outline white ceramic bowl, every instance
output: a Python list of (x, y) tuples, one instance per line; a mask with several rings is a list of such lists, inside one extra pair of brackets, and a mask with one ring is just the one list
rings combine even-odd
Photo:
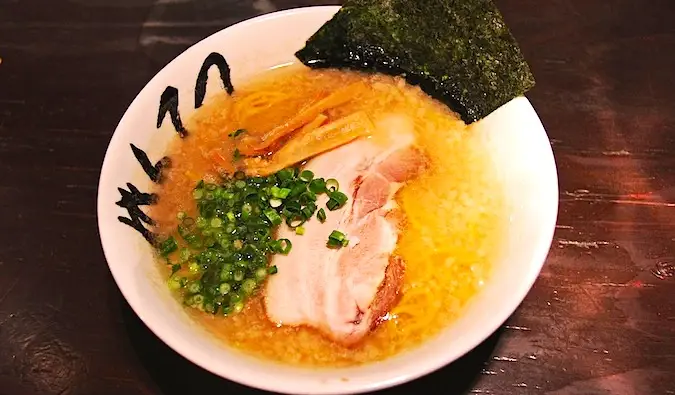
[[(191, 321), (181, 305), (172, 297), (153, 260), (151, 248), (136, 231), (118, 221), (118, 216), (128, 216), (127, 210), (115, 205), (120, 196), (118, 189), (130, 182), (143, 191), (149, 191), (153, 185), (132, 154), (130, 143), (146, 151), (153, 164), (162, 157), (168, 142), (176, 135), (168, 116), (160, 130), (156, 128), (159, 98), (168, 85), (178, 88), (180, 114), (185, 121), (194, 110), (195, 79), (204, 59), (212, 52), (218, 52), (226, 58), (231, 68), (234, 85), (271, 67), (294, 60), (294, 54), (316, 30), (338, 10), (337, 6), (294, 9), (261, 16), (227, 28), (198, 43), (173, 60), (148, 83), (129, 107), (115, 131), (107, 151), (101, 173), (98, 194), (98, 221), (103, 248), (112, 274), (128, 303), (150, 329), (169, 346), (194, 363), (222, 377), (250, 386), (277, 392), (301, 394), (344, 394), (371, 391), (400, 384), (433, 371), (455, 360), (479, 344), (502, 325), (522, 301), (538, 276), (550, 246), (555, 226), (558, 198), (556, 166), (547, 136), (537, 114), (525, 97), (515, 99), (480, 122), (476, 132), (483, 133), (501, 176), (504, 180), (509, 208), (509, 223), (503, 257), (495, 264), (493, 276), (469, 305), (462, 317), (434, 338), (414, 349), (379, 363), (344, 369), (311, 369), (285, 366), (247, 356), (227, 348)], [(207, 96), (220, 89), (217, 67), (211, 67)]]

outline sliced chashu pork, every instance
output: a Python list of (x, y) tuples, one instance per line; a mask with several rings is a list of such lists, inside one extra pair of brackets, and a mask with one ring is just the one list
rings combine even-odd
[[(320, 177), (338, 179), (340, 190), (351, 198), (344, 207), (336, 211), (327, 211), (325, 224), (313, 219), (305, 224), (305, 235), (298, 236), (290, 229), (283, 226), (278, 237), (292, 239), (293, 247), (289, 255), (275, 255), (273, 262), (278, 268), (278, 273), (270, 278), (266, 286), (265, 299), (266, 312), (270, 320), (276, 324), (296, 326), (304, 325), (316, 328), (335, 341), (347, 345), (355, 344), (365, 336), (396, 303), (402, 280), (404, 265), (400, 258), (392, 255), (398, 239), (398, 224), (401, 214), (393, 199), (394, 195), (404, 182), (415, 176), (424, 165), (422, 153), (415, 147), (412, 121), (406, 117), (390, 116), (377, 124), (378, 131), (386, 131), (387, 138), (362, 138), (318, 156), (308, 162), (305, 167)], [(330, 249), (325, 245), (332, 230), (341, 230), (350, 240), (349, 246), (339, 249)], [(324, 207), (328, 197), (322, 195), (317, 203), (319, 207)]]

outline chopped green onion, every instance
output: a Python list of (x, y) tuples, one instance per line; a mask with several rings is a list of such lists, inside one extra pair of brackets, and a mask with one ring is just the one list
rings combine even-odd
[(235, 182), (235, 184), (236, 188), (241, 189), (245, 188), (246, 186), (246, 182), (242, 180), (239, 180)]
[(166, 257), (170, 254), (178, 249), (178, 245), (174, 237), (173, 236), (169, 236), (168, 238), (160, 243), (158, 247), (159, 252), (161, 256)]
[(210, 225), (213, 228), (220, 228), (222, 225), (222, 221), (220, 218), (216, 217), (211, 220)]
[(244, 307), (244, 306), (243, 302), (238, 302), (234, 304), (233, 309), (233, 313), (238, 313), (242, 311)]
[(214, 303), (204, 303), (203, 305), (203, 309), (204, 311), (209, 313), (214, 314), (217, 312), (218, 308), (218, 306), (213, 304)]
[(329, 199), (327, 203), (326, 202), (326, 207), (331, 211), (337, 210), (339, 208), (339, 204), (337, 201), (333, 199)]
[(317, 206), (313, 202), (309, 202), (301, 211), (305, 219), (310, 219), (313, 215), (316, 210), (317, 210)]
[(220, 294), (225, 295), (229, 293), (231, 289), (231, 285), (230, 284), (225, 282), (226, 283), (222, 283), (219, 287), (219, 290)]
[(188, 248), (185, 248), (181, 249), (179, 257), (180, 262), (185, 262), (189, 260), (191, 256), (191, 253), (189, 249)]
[(291, 188), (291, 191), (289, 195), (290, 198), (294, 198), (300, 196), (309, 190), (307, 190), (308, 186), (302, 183), (298, 183)]
[(333, 239), (341, 242), (342, 241), (346, 238), (346, 235), (343, 233), (337, 230), (333, 230), (329, 236), (329, 239)]
[(195, 262), (191, 262), (188, 266), (188, 269), (191, 274), (196, 274), (200, 272), (200, 268), (199, 264)]
[(233, 241), (233, 247), (237, 250), (241, 250), (243, 247), (243, 242), (240, 240), (238, 239)]
[(181, 288), (180, 279), (179, 277), (175, 276), (170, 276), (168, 282), (168, 286), (171, 290), (175, 291)]
[(188, 292), (191, 293), (195, 294), (201, 291), (202, 287), (201, 283), (197, 281), (192, 281), (194, 282), (190, 282), (187, 287)]
[(299, 216), (294, 216), (290, 218), (287, 218), (287, 225), (292, 228), (296, 228), (296, 227), (300, 226), (306, 222), (306, 218)]
[(228, 136), (232, 138), (235, 138), (243, 133), (247, 132), (246, 131), (245, 129), (238, 129), (233, 132), (229, 133)]
[(272, 224), (273, 226), (277, 226), (281, 224), (282, 220), (281, 216), (274, 210), (273, 209), (269, 209), (264, 211), (264, 214), (267, 218)]
[(255, 280), (249, 279), (245, 279), (242, 283), (240, 288), (243, 293), (247, 294), (251, 294), (254, 290), (257, 284), (256, 284)]
[(202, 241), (200, 237), (194, 234), (189, 234), (184, 237), (184, 238), (187, 243), (188, 243), (190, 247), (197, 249), (203, 247), (203, 245)]
[(217, 238), (217, 242), (219, 243), (221, 247), (226, 247), (230, 245), (230, 241), (227, 237), (223, 235), (223, 236)]
[(291, 191), (291, 189), (285, 188), (280, 188), (276, 186), (273, 186), (270, 190), (272, 197), (279, 199), (286, 199)]
[(305, 228), (301, 226), (299, 226), (295, 228), (295, 233), (298, 235), (304, 235), (305, 233)]
[(292, 248), (292, 244), (290, 240), (286, 239), (280, 239), (278, 240), (277, 241), (277, 252), (286, 255), (289, 253)]
[(240, 270), (238, 270), (234, 272), (234, 279), (236, 282), (240, 282), (243, 280), (244, 276), (244, 272)]
[(304, 182), (308, 183), (313, 179), (314, 175), (315, 174), (311, 171), (309, 170), (305, 170), (300, 173), (299, 179)]
[(291, 180), (294, 176), (294, 171), (290, 169), (283, 169), (276, 174), (277, 178), (281, 181)]
[(267, 277), (268, 273), (266, 269), (265, 271), (265, 268), (258, 268), (255, 273), (255, 276), (258, 281), (262, 281), (263, 280)]
[(339, 184), (337, 180), (335, 179), (328, 179), (327, 181), (326, 179), (325, 186), (326, 190), (330, 193), (337, 192), (339, 188)]
[(322, 178), (316, 178), (318, 179), (313, 179), (309, 184), (309, 190), (316, 194), (324, 193), (326, 189), (326, 184), (324, 179)]
[(269, 200), (269, 203), (272, 208), (277, 208), (281, 206), (283, 202), (282, 201), (282, 200), (275, 198), (273, 198)]
[(235, 217), (234, 213), (230, 211), (226, 215), (227, 217), (230, 222), (234, 222), (236, 218)]
[(194, 307), (201, 307), (203, 304), (205, 299), (203, 295), (199, 294), (194, 294), (189, 300), (189, 304)]
[(268, 271), (270, 275), (274, 275), (274, 274), (278, 273), (278, 269), (276, 265), (269, 267)]
[(179, 271), (182, 267), (181, 264), (173, 264), (171, 268), (172, 269), (171, 272), (172, 275)]
[(343, 193), (338, 191), (330, 194), (330, 199), (337, 201), (341, 208), (348, 200), (348, 196)]
[(196, 224), (197, 228), (202, 229), (207, 227), (207, 222), (205, 218), (200, 216), (196, 218)]
[(231, 314), (232, 312), (232, 307), (229, 305), (223, 305), (222, 308), (222, 314), (225, 316), (227, 316)]
[(230, 269), (225, 269), (224, 267), (219, 276), (221, 281), (231, 281), (233, 278), (233, 274), (230, 267)]
[(235, 293), (230, 294), (230, 302), (233, 304), (242, 301), (243, 298), (242, 297), (240, 294), (235, 292)]
[(335, 230), (330, 233), (327, 243), (327, 246), (331, 248), (336, 248), (345, 247), (348, 245), (349, 241), (346, 237), (346, 235), (338, 230)]
[(296, 201), (287, 201), (282, 212), (284, 216), (289, 217), (294, 215), (295, 214), (300, 214), (301, 210), (301, 204)]
[(233, 161), (237, 161), (241, 159), (242, 158), (242, 154), (240, 153), (239, 149), (235, 149), (233, 153)]
[(195, 200), (199, 200), (202, 199), (203, 195), (204, 195), (204, 191), (201, 189), (197, 189), (193, 190), (193, 197)]
[(344, 242), (339, 242), (332, 239), (329, 239), (327, 243), (327, 247), (332, 248), (339, 248), (344, 246), (343, 243)]
[(308, 190), (307, 190), (300, 195), (298, 201), (303, 205), (307, 205), (311, 203), (313, 204), (316, 202), (317, 198), (316, 194)]
[(320, 210), (319, 208), (317, 215), (317, 219), (322, 223), (326, 221), (327, 217), (324, 209), (322, 207)]
[(241, 215), (241, 219), (246, 221), (247, 220), (251, 217), (252, 208), (251, 210), (246, 210), (242, 209)]

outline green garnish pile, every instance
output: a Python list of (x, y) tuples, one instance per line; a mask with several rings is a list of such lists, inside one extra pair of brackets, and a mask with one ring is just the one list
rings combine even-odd
[[(289, 254), (293, 243), (287, 239), (275, 239), (274, 232), (283, 223), (294, 229), (297, 235), (305, 234), (303, 224), (316, 216), (322, 224), (326, 219), (326, 210), (317, 206), (317, 195), (327, 194), (329, 198), (325, 206), (331, 211), (342, 208), (349, 198), (339, 190), (339, 183), (333, 179), (314, 178), (312, 171), (288, 168), (266, 177), (248, 177), (241, 171), (225, 178), (219, 185), (200, 181), (192, 193), (199, 213), (196, 218), (189, 217), (183, 212), (178, 213), (179, 224), (175, 233), (165, 238), (157, 244), (158, 253), (167, 259), (173, 271), (167, 283), (171, 289), (182, 293), (186, 305), (214, 314), (230, 315), (241, 311), (247, 299), (256, 293), (267, 277), (277, 272), (276, 266), (269, 266), (270, 257), (274, 254)], [(345, 234), (334, 230), (326, 245), (334, 249), (348, 244)]]

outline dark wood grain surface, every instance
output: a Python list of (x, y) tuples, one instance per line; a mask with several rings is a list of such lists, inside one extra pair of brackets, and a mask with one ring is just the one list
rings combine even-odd
[[(675, 0), (497, 0), (531, 64), (539, 84), (529, 95), (551, 137), (561, 178), (559, 224), (547, 263), (530, 294), (502, 329), (461, 360), (433, 374), (382, 394), (568, 394), (675, 394), (675, 86)], [(96, 185), (106, 146), (121, 115), (139, 90), (166, 63), (196, 41), (240, 20), (279, 9), (334, 2), (275, 0), (0, 0), (0, 395), (59, 394), (258, 394), (263, 393), (222, 380), (190, 364), (157, 339), (140, 321), (121, 296), (109, 272), (98, 239), (95, 211)]]

